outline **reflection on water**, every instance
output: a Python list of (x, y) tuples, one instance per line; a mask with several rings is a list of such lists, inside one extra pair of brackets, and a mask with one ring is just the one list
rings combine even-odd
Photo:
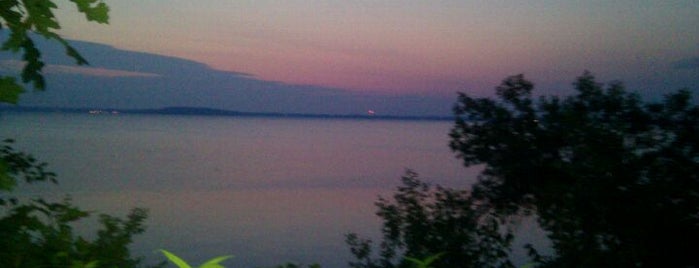
[[(0, 119), (0, 137), (14, 137), (18, 148), (30, 152), (50, 164), (50, 168), (59, 174), (59, 186), (40, 185), (22, 188), (25, 193), (68, 193), (82, 207), (123, 215), (133, 206), (146, 207), (150, 210), (147, 233), (138, 237), (133, 250), (154, 260), (162, 259), (153, 250), (166, 248), (195, 263), (217, 255), (233, 254), (237, 257), (227, 263), (238, 267), (269, 266), (289, 261), (308, 263), (319, 262), (325, 267), (344, 267), (351, 254), (343, 242), (345, 233), (352, 231), (371, 236), (378, 235), (380, 221), (374, 214), (374, 202), (378, 194), (388, 194), (397, 184), (405, 168), (415, 169), (426, 178), (444, 185), (462, 187), (470, 184), (475, 177), (475, 170), (463, 169), (447, 148), (449, 122), (351, 120), (261, 119), (257, 118), (150, 116), (133, 115), (101, 116), (49, 114), (5, 114)], [(80, 227), (90, 230), (90, 223)]]
[[(234, 254), (233, 266), (250, 267), (254, 265), (273, 265), (288, 261), (309, 262), (313, 261), (327, 263), (327, 267), (345, 267), (348, 249), (342, 243), (344, 233), (353, 230), (375, 235), (379, 227), (378, 217), (369, 217), (373, 208), (372, 201), (379, 192), (372, 189), (318, 189), (290, 189), (235, 190), (180, 192), (137, 192), (84, 194), (73, 199), (89, 208), (126, 213), (126, 208), (136, 206), (148, 207), (151, 213), (148, 223), (148, 233), (138, 236), (135, 251), (150, 254), (155, 249), (166, 247), (192, 260), (202, 261), (216, 255)], [(357, 202), (357, 200), (366, 200), (369, 202)], [(152, 259), (158, 259), (155, 253)]]

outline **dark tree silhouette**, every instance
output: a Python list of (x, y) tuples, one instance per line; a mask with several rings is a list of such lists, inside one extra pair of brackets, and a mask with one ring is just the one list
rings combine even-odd
[(72, 224), (89, 217), (91, 213), (83, 210), (72, 204), (69, 198), (59, 201), (52, 201), (41, 198), (30, 199), (13, 196), (11, 190), (15, 187), (15, 183), (56, 182), (55, 174), (46, 170), (46, 164), (38, 161), (31, 155), (14, 150), (11, 146), (12, 140), (6, 140), (0, 146), (0, 158), (5, 164), (5, 173), (12, 178), (13, 185), (0, 185), (0, 250), (0, 267), (91, 267), (98, 268), (125, 267), (142, 267), (140, 258), (131, 257), (128, 246), (131, 244), (133, 236), (144, 231), (144, 223), (147, 213), (144, 209), (133, 209), (124, 219), (104, 214), (99, 216), (100, 228), (95, 239), (89, 240), (75, 233)]
[(484, 167), (478, 181), (468, 191), (434, 187), (418, 180), (416, 173), (408, 172), (392, 200), (378, 199), (378, 214), (383, 220), (383, 235), (378, 258), (374, 257), (372, 243), (352, 233), (346, 237), (356, 261), (349, 263), (353, 267), (411, 267), (410, 259), (429, 259), (434, 267), (508, 267), (507, 255), (512, 237), (510, 229), (522, 215), (534, 215), (552, 243), (554, 255), (542, 256), (531, 245), (527, 246), (534, 265), (541, 267), (699, 267), (699, 171), (699, 106), (693, 104), (690, 92), (683, 90), (667, 95), (662, 102), (643, 102), (637, 94), (627, 92), (621, 83), (599, 84), (588, 71), (573, 84), (578, 93), (565, 97), (532, 97), (533, 84), (520, 75), (507, 78), (496, 89), (497, 98), (473, 98), (461, 92), (454, 108), (456, 122), (450, 133), (450, 147), (466, 166), (480, 165)]
[(525, 210), (534, 212), (553, 243), (554, 256), (541, 256), (531, 248), (531, 254), (541, 267), (699, 267), (699, 179), (699, 107), (693, 104), (691, 94), (686, 89), (667, 95), (661, 103), (645, 103), (635, 94), (627, 92), (621, 83), (600, 84), (586, 71), (574, 84), (577, 93), (573, 96), (532, 98), (533, 84), (520, 75), (509, 77), (497, 88), (497, 100), (486, 98), (473, 98), (461, 93), (454, 109), (457, 119), (451, 133), (450, 147), (466, 166), (484, 164), (485, 168), (472, 190), (472, 196), (477, 202), (495, 209), (502, 218)]
[(379, 248), (378, 256), (373, 252), (372, 241), (364, 239), (353, 233), (346, 236), (350, 249), (356, 260), (350, 263), (351, 267), (360, 268), (415, 267), (414, 263), (409, 261), (410, 258), (422, 260), (432, 257), (436, 257), (431, 267), (513, 267), (508, 259), (509, 245), (513, 238), (510, 231), (505, 229), (498, 217), (494, 217), (491, 210), (474, 202), (467, 191), (443, 188), (439, 186), (432, 186), (419, 180), (416, 173), (409, 171), (402, 178), (403, 185), (397, 188), (392, 200), (382, 198), (376, 203), (378, 207), (377, 215), (383, 219), (382, 238)]

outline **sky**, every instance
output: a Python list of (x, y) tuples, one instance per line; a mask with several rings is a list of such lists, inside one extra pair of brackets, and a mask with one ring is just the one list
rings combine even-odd
[(87, 23), (66, 0), (56, 13), (62, 23), (61, 34), (66, 38), (109, 45), (120, 50), (141, 52), (185, 59), (204, 64), (213, 70), (246, 74), (260, 80), (287, 84), (346, 90), (350, 93), (401, 96), (410, 95), (454, 98), (457, 91), (487, 96), (507, 76), (522, 73), (545, 93), (569, 94), (571, 81), (588, 69), (603, 82), (621, 80), (632, 89), (653, 97), (662, 92), (684, 88), (699, 92), (699, 0), (615, 0), (566, 1), (561, 0), (498, 1), (440, 0), (425, 1), (409, 0), (396, 1), (292, 0), (279, 1), (183, 0), (105, 0), (111, 9), (109, 25)]
[(630, 72), (643, 73), (643, 68), (656, 64), (666, 64), (692, 57), (699, 57), (699, 2), (694, 0), (678, 1), (627, 0), (613, 1), (466, 1), (462, 0), (446, 1), (289, 0), (285, 1), (175, 0), (121, 0), (107, 2), (111, 8), (111, 22), (109, 26), (89, 25), (71, 15), (60, 16), (72, 19), (64, 24), (64, 34), (71, 38), (110, 44), (122, 48), (181, 57), (206, 63), (216, 69), (249, 73), (264, 79), (294, 83), (391, 92), (456, 90), (472, 79), (476, 80), (491, 76), (498, 81), (503, 75), (530, 72), (542, 78), (550, 74), (563, 74), (568, 81), (588, 68), (595, 73), (623, 76)]

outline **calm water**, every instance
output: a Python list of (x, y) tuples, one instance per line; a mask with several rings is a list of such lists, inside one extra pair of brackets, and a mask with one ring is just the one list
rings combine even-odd
[[(450, 122), (254, 118), (179, 116), (42, 114), (9, 114), (0, 115), (0, 138), (11, 137), (17, 140), (17, 147), (49, 163), (49, 168), (59, 174), (59, 186), (39, 185), (21, 188), (23, 193), (61, 196), (68, 193), (78, 205), (88, 209), (123, 215), (132, 207), (147, 207), (150, 211), (147, 233), (137, 237), (133, 250), (151, 261), (163, 260), (154, 250), (166, 248), (195, 263), (218, 255), (232, 254), (237, 257), (227, 262), (232, 267), (270, 266), (286, 262), (319, 263), (326, 267), (345, 267), (350, 255), (343, 234), (354, 232), (377, 238), (380, 226), (373, 204), (379, 194), (388, 195), (398, 184), (406, 167), (415, 170), (425, 179), (448, 186), (463, 187), (473, 182), (476, 171), (463, 168), (447, 147)], [(91, 231), (95, 224), (83, 224), (79, 228)]]

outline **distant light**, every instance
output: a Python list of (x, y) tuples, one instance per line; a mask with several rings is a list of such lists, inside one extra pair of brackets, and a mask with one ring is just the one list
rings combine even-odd
[(375, 111), (373, 110), (368, 110), (367, 113), (370, 117), (371, 116), (375, 115)]

